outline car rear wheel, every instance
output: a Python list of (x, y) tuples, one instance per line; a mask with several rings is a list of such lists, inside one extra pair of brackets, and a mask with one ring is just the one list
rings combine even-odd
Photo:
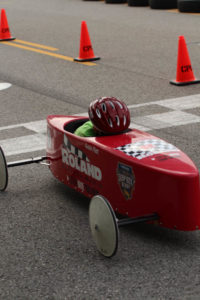
[(177, 6), (177, 0), (149, 0), (149, 4), (152, 9), (167, 9), (176, 8)]
[(200, 12), (200, 0), (178, 0), (178, 8), (180, 12)]

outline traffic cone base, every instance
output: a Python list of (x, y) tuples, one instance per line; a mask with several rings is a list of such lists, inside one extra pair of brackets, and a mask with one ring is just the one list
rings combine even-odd
[(6, 41), (15, 40), (17, 38), (14, 37), (10, 37), (12, 38), (0, 39), (0, 42)]
[(178, 86), (182, 86), (192, 84), (200, 83), (200, 80), (196, 79), (194, 75), (190, 59), (187, 47), (184, 36), (179, 36), (178, 46), (177, 65), (176, 79), (175, 80), (171, 80), (170, 83)]
[(86, 62), (95, 61), (100, 59), (100, 57), (95, 57), (86, 59), (82, 59), (78, 57), (79, 58), (74, 58), (74, 61), (81, 62)]
[(180, 82), (175, 80), (171, 80), (170, 83), (177, 86), (182, 86), (191, 84), (195, 84), (200, 83), (200, 80), (196, 79), (192, 81), (190, 81)]

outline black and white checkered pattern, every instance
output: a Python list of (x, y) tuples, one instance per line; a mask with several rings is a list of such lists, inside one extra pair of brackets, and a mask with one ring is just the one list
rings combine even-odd
[(140, 160), (147, 157), (157, 154), (169, 152), (176, 152), (180, 150), (174, 146), (160, 139), (144, 139), (131, 144), (127, 144), (116, 148), (116, 149), (121, 151), (127, 155), (130, 156), (134, 157)]

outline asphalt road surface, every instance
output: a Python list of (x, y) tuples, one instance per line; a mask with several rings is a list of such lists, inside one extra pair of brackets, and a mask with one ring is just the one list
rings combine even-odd
[[(200, 164), (199, 148), (200, 112), (200, 84), (178, 87), (168, 83), (176, 77), (177, 46), (179, 36), (184, 34), (196, 78), (200, 77), (200, 19), (198, 14), (182, 14), (175, 11), (152, 10), (148, 7), (128, 7), (127, 4), (109, 5), (101, 1), (61, 0), (10, 0), (0, 2), (1, 8), (5, 8), (11, 33), (17, 40), (10, 42), (0, 42), (0, 83), (10, 83), (11, 87), (0, 90), (0, 142), (5, 152), (8, 161), (39, 155), (45, 155), (46, 131), (45, 119), (48, 114), (86, 114), (89, 103), (97, 97), (106, 96), (114, 96), (123, 100), (129, 105), (132, 118), (132, 125), (169, 141), (188, 154), (199, 168)], [(178, 232), (146, 224), (129, 226), (120, 228), (120, 240), (118, 252), (112, 259), (107, 259), (99, 254), (91, 237), (88, 220), (88, 210), (89, 200), (57, 181), (45, 166), (33, 165), (9, 169), (9, 184), (6, 192), (0, 194), (0, 299), (117, 299), (148, 299), (171, 300), (200, 299), (200, 232)], [(95, 55), (102, 57), (93, 65), (76, 63), (71, 60), (79, 55), (80, 26), (82, 20), (86, 20)]]

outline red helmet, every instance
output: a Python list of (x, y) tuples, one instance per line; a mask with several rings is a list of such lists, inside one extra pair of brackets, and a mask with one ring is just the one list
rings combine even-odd
[(100, 131), (106, 133), (118, 133), (125, 130), (129, 127), (130, 121), (130, 113), (125, 103), (113, 97), (102, 97), (92, 102), (89, 107), (88, 111), (90, 120), (91, 120), (95, 128)]

